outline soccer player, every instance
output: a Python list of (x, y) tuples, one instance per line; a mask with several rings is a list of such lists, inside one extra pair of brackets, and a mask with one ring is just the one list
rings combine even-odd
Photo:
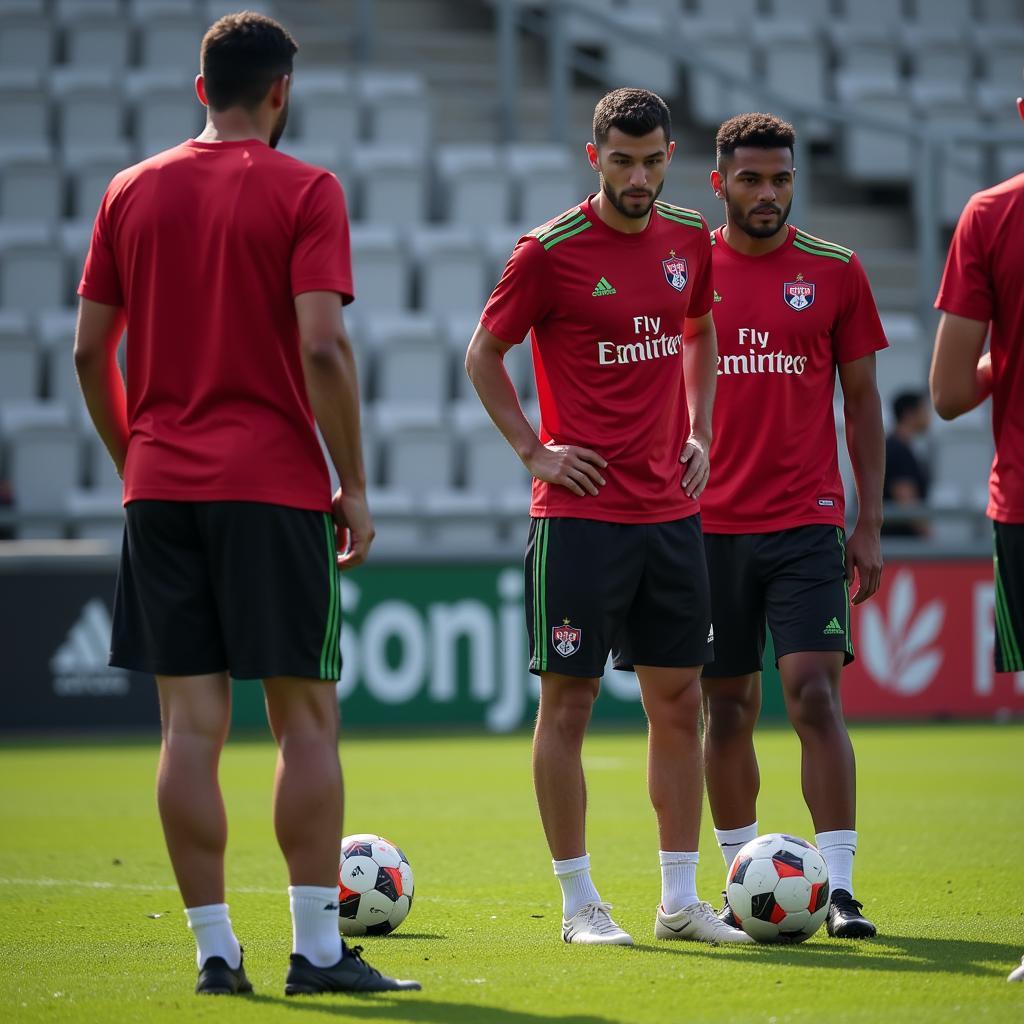
[[(654, 924), (657, 937), (745, 943), (750, 937), (720, 922), (695, 890), (702, 779), (698, 731), (699, 671), (710, 652), (710, 616), (697, 501), (707, 479), (716, 351), (711, 314), (710, 246), (706, 226), (699, 214), (658, 200), (673, 151), (669, 110), (659, 97), (642, 89), (618, 89), (597, 103), (587, 153), (601, 190), (519, 240), (469, 345), (466, 366), (485, 408), (534, 478), (526, 572), (530, 670), (540, 676), (540, 704), (533, 749), (534, 780), (540, 814), (563, 897), (563, 938), (565, 942), (630, 945), (633, 939), (613, 921), (591, 878), (585, 838), (586, 791), (580, 751), (609, 650), (617, 667), (635, 666), (649, 723), (648, 787), (659, 825), (662, 896)], [(530, 331), (541, 412), (540, 437), (525, 418), (502, 359)]]
[[(756, 800), (760, 783), (752, 733), (759, 713), (766, 616), (772, 632), (787, 712), (802, 744), (802, 790), (815, 827), (817, 844), (828, 865), (832, 892), (826, 927), (831, 935), (858, 939), (876, 934), (853, 895), (852, 864), (857, 842), (855, 819), (855, 761), (840, 702), (841, 671), (853, 658), (849, 585), (858, 576), (854, 605), (867, 600), (878, 588), (882, 565), (880, 545), (884, 436), (873, 354), (887, 345), (865, 273), (852, 251), (787, 224), (794, 189), (793, 126), (769, 114), (749, 113), (726, 120), (717, 133), (717, 167), (711, 174), (712, 186), (725, 207), (725, 225), (713, 232), (714, 316), (719, 344), (718, 385), (711, 456), (714, 471), (701, 501), (715, 634), (715, 658), (703, 671), (707, 789), (718, 841), (727, 865), (742, 846), (757, 836)], [(847, 543), (844, 531), (844, 493), (838, 465), (833, 400), (837, 370), (843, 393), (847, 439), (858, 492), (858, 521)], [(736, 920), (726, 905), (722, 918)]]
[[(994, 526), (995, 632), (994, 660), (996, 672), (1024, 672), (1024, 276), (1020, 240), (1024, 232), (1024, 177), (1022, 173), (971, 197), (961, 215), (953, 237), (935, 306), (942, 312), (936, 335), (930, 378), (931, 395), (939, 416), (950, 421), (978, 405), (991, 395), (995, 456), (990, 472), (988, 514)], [(1024, 960), (1009, 976), (1009, 981), (1024, 981)], [(1017, 99), (1019, 113), (1024, 119), (1024, 99)], [(988, 351), (983, 353), (986, 337), (990, 338)]]
[[(209, 115), (201, 135), (117, 174), (102, 199), (81, 283), (75, 361), (89, 413), (124, 482), (126, 527), (115, 599), (111, 665), (156, 674), (163, 732), (156, 791), (167, 847), (197, 945), (198, 994), (251, 993), (224, 897), (225, 816), (217, 771), (230, 720), (230, 676), (263, 679), (269, 723), (279, 747), (274, 796), (274, 827), (289, 870), (293, 944), (285, 994), (418, 988), (419, 984), (382, 977), (339, 938), (337, 882), (343, 794), (338, 752), (339, 571), (362, 563), (375, 533), (365, 496), (355, 363), (340, 311), (354, 297), (343, 189), (331, 174), (274, 152), (287, 116), (295, 41), (272, 19), (246, 12), (217, 20), (203, 38), (196, 90)], [(320, 426), (342, 486), (333, 499), (313, 420)], [(115, 355), (127, 327), (127, 392)]]

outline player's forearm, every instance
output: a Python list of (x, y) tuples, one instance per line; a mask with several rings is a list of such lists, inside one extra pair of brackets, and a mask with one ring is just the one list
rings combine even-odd
[(335, 344), (303, 355), (304, 376), (312, 410), (339, 478), (343, 491), (353, 494), (365, 492), (366, 482), (361, 443), (360, 408), (357, 370), (354, 355), (347, 338), (339, 338)]
[(712, 434), (712, 415), (717, 379), (717, 340), (714, 326), (686, 337), (684, 347), (684, 373), (686, 396), (692, 433), (710, 442)]
[(524, 414), (515, 389), (500, 355), (489, 349), (471, 347), (466, 360), (466, 369), (483, 406), (499, 431), (524, 463), (540, 445), (540, 440)]
[(84, 352), (76, 350), (75, 363), (80, 387), (92, 422), (114, 463), (119, 476), (123, 476), (124, 466), (129, 440), (125, 386), (114, 352), (108, 351), (96, 351)]
[(845, 413), (847, 444), (854, 472), (858, 501), (858, 523), (880, 528), (882, 521), (882, 498), (885, 467), (885, 439), (881, 411), (881, 403), (876, 389), (872, 388), (853, 397), (848, 396), (845, 402)]

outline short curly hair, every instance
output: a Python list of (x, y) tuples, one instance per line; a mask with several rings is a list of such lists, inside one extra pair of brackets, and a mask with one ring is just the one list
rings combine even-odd
[(795, 141), (795, 130), (793, 125), (772, 114), (760, 112), (751, 112), (732, 117), (723, 123), (716, 134), (716, 154), (719, 162), (725, 157), (731, 156), (738, 147), (750, 147), (762, 149), (789, 148), (792, 154)]
[(259, 13), (244, 11), (223, 16), (208, 29), (201, 43), (200, 62), (208, 101), (213, 110), (222, 111), (235, 106), (253, 110), (263, 101), (274, 81), (293, 72), (293, 56), (299, 48), (291, 34), (275, 20)]
[(666, 142), (671, 138), (671, 119), (669, 109), (662, 98), (649, 90), (638, 88), (619, 88), (606, 94), (596, 105), (593, 120), (593, 134), (595, 143), (599, 145), (607, 141), (608, 134), (614, 126), (628, 135), (638, 137), (645, 135), (660, 127), (664, 130)]

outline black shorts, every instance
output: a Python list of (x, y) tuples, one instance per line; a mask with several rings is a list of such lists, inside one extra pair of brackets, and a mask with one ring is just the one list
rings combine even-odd
[(766, 619), (772, 633), (777, 658), (792, 653), (814, 651), (842, 651), (847, 665), (854, 659), (850, 622), (849, 590), (845, 570), (845, 533), (838, 527), (825, 525), (808, 525), (775, 532), (751, 534), (704, 534), (710, 584), (716, 658), (704, 668), (704, 677), (735, 677), (762, 671)]
[(630, 670), (634, 665), (672, 667), (703, 665), (711, 656), (709, 592), (698, 514), (681, 520), (652, 524), (627, 524), (570, 518), (533, 518), (525, 560), (527, 625), (530, 643), (530, 672), (551, 672), (584, 678), (601, 677), (611, 650), (615, 667)]
[(997, 672), (1024, 672), (1024, 524), (1008, 524), (994, 521), (995, 634), (995, 668)]
[(340, 600), (333, 521), (326, 513), (253, 502), (180, 502), (143, 500), (128, 503), (121, 561), (115, 595), (111, 665), (168, 676), (208, 674), (228, 670), (235, 678), (297, 677), (337, 681), (340, 674)]

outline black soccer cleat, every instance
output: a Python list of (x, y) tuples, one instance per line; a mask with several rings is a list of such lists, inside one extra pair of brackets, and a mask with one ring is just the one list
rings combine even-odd
[(723, 902), (723, 906), (717, 915), (721, 921), (730, 927), (738, 929), (741, 927), (728, 901), (727, 891), (722, 890)]
[(877, 933), (876, 927), (861, 914), (862, 904), (853, 898), (849, 892), (843, 889), (837, 889), (832, 892), (830, 904), (826, 919), (827, 932), (830, 936), (842, 938), (874, 938)]
[(244, 953), (237, 969), (230, 968), (225, 959), (219, 956), (208, 957), (200, 969), (194, 993), (201, 995), (235, 995), (252, 993), (253, 987), (246, 975), (244, 968)]
[(317, 994), (331, 992), (371, 992), (422, 989), (418, 981), (396, 979), (383, 975), (362, 959), (362, 947), (356, 946), (349, 948), (343, 943), (343, 956), (335, 965), (323, 968), (315, 966), (301, 954), (291, 954), (289, 970), (286, 979), (285, 996)]

